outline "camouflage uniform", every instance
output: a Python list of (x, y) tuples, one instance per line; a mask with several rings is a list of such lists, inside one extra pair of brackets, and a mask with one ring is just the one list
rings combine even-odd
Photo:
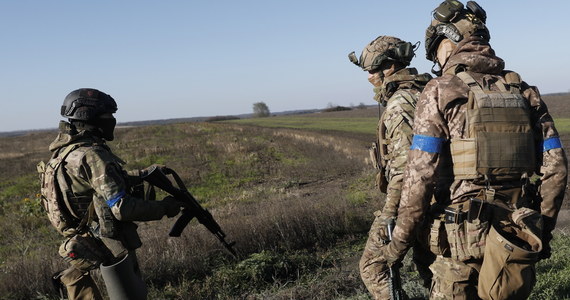
[[(132, 221), (143, 221), (158, 220), (167, 214), (170, 208), (166, 201), (150, 201), (132, 196), (135, 186), (142, 183), (137, 170), (128, 174), (122, 168), (124, 162), (112, 153), (104, 140), (88, 131), (77, 132), (69, 123), (61, 121), (60, 126), (60, 132), (49, 148), (57, 156), (62, 154), (66, 148), (73, 147), (72, 151), (68, 153), (62, 165), (70, 192), (68, 198), (72, 213), (76, 215), (81, 219), (84, 215), (91, 214), (88, 220), (88, 231), (102, 241), (101, 252), (108, 255), (107, 262), (111, 263), (123, 257), (128, 253), (135, 263), (135, 273), (139, 273), (134, 250), (139, 248), (142, 244), (136, 231), (137, 225)], [(72, 263), (71, 267), (59, 274), (61, 282), (67, 287), (69, 299), (102, 299), (101, 295), (89, 273), (88, 268), (78, 268)], [(72, 229), (63, 233), (69, 237), (77, 233)], [(60, 247), (60, 254), (65, 255), (64, 249)]]
[[(403, 256), (414, 240), (414, 234), (424, 218), (434, 218), (428, 212), (430, 208), (429, 198), (438, 175), (438, 164), (448, 164), (451, 158), (448, 140), (466, 138), (466, 106), (469, 88), (462, 80), (455, 75), (454, 69), (458, 67), (468, 71), (479, 85), (488, 85), (491, 90), (498, 90), (497, 85), (493, 82), (504, 81), (504, 61), (496, 56), (486, 39), (478, 36), (472, 36), (466, 38), (459, 43), (443, 69), (444, 75), (434, 79), (427, 84), (419, 99), (414, 126), (414, 138), (404, 176), (403, 188), (396, 227), (393, 233), (393, 240), (384, 250), (383, 254), (389, 263), (393, 263)], [(530, 109), (530, 120), (535, 139), (539, 145), (550, 139), (558, 142), (558, 146), (536, 148), (536, 169), (541, 178), (540, 197), (541, 201), (539, 210), (544, 219), (543, 242), (544, 246), (543, 255), (548, 258), (549, 244), (563, 198), (567, 180), (567, 162), (565, 152), (559, 144), (559, 136), (552, 119), (536, 88), (521, 81), (520, 90)], [(444, 254), (438, 256), (436, 261), (431, 267), (434, 274), (430, 299), (478, 299), (477, 290), (478, 271), (481, 266), (481, 260), (455, 260)], [(489, 187), (478, 181), (455, 179), (447, 188), (449, 195), (445, 201), (438, 200), (442, 206), (462, 203), (486, 188), (494, 189), (497, 195), (502, 195), (505, 202), (515, 202), (521, 197), (523, 182), (519, 180), (505, 182), (497, 181), (491, 182)], [(421, 146), (415, 148), (416, 139), (424, 138), (431, 142), (432, 150)]]
[[(381, 237), (380, 229), (386, 226), (385, 221), (388, 216), (396, 216), (399, 204), (404, 171), (406, 164), (406, 160), (412, 139), (412, 127), (417, 100), (427, 80), (419, 80), (416, 68), (404, 68), (385, 78), (381, 90), (385, 90), (386, 84), (397, 85), (397, 90), (386, 95), (388, 99), (378, 125), (378, 144), (380, 149), (381, 171), (380, 177), (385, 176), (387, 183), (385, 190), (381, 187), (386, 194), (386, 200), (383, 209), (375, 212), (375, 219), (370, 229), (369, 236), (360, 263), (360, 271), (362, 279), (370, 293), (377, 299), (389, 299), (389, 276), (387, 266), (383, 258), (379, 257), (381, 250), (388, 243)], [(427, 268), (431, 262), (431, 253), (424, 251), (418, 246), (414, 250), (416, 264), (424, 280), (429, 282), (431, 278), (431, 272)]]

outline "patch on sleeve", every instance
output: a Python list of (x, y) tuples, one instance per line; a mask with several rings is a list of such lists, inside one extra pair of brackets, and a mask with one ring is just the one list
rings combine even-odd
[(111, 197), (111, 199), (107, 200), (106, 203), (108, 206), (112, 208), (116, 203), (126, 195), (126, 192), (124, 191), (122, 191), (117, 194)]
[(440, 138), (422, 135), (414, 135), (413, 137), (412, 144), (410, 148), (412, 150), (419, 150), (430, 153), (439, 153), (441, 149), (442, 145), (445, 140), (444, 138)]
[(562, 148), (562, 145), (560, 140), (559, 137), (552, 137), (545, 140), (544, 139), (543, 146), (543, 152), (545, 152), (549, 150), (558, 148)]

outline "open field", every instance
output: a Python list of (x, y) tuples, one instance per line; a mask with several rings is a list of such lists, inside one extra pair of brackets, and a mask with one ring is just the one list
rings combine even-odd
[[(144, 245), (137, 251), (145, 280), (150, 286), (149, 299), (370, 299), (358, 275), (358, 261), (374, 211), (382, 205), (383, 198), (374, 188), (374, 173), (367, 161), (367, 147), (374, 138), (378, 109), (371, 109), (236, 121), (224, 123), (185, 123), (118, 129), (116, 141), (109, 143), (117, 155), (128, 162), (127, 169), (144, 167), (154, 163), (166, 164), (178, 172), (196, 198), (209, 209), (225, 231), (229, 241), (237, 241), (236, 248), (241, 258), (234, 261), (201, 225), (194, 223), (178, 239), (165, 236), (174, 219), (139, 223)], [(57, 256), (57, 248), (62, 239), (50, 226), (37, 201), (38, 185), (34, 164), (49, 157), (47, 146), (56, 134), (36, 133), (32, 135), (0, 138), (0, 299), (57, 299), (48, 279), (51, 274), (65, 266)], [(560, 226), (556, 234), (553, 258), (537, 265), (539, 279), (532, 299), (570, 299), (570, 273), (567, 267), (570, 262), (570, 243), (569, 228)], [(425, 296), (427, 291), (418, 285), (418, 276), (407, 257), (402, 271), (406, 289), (410, 296)], [(570, 131), (559, 125), (566, 145)], [(275, 121), (279, 128), (271, 127), (265, 122)], [(561, 115), (558, 120), (562, 126), (565, 119)]]

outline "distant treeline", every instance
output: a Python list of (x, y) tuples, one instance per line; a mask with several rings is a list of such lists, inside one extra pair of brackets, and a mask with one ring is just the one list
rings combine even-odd
[[(240, 115), (218, 116), (200, 117), (178, 118), (140, 121), (126, 122), (119, 122), (117, 126), (120, 127), (143, 126), (192, 122), (211, 122), (229, 120), (252, 118), (252, 114), (238, 114)], [(570, 102), (570, 93), (552, 93), (542, 95), (544, 100), (547, 104), (551, 113), (555, 118), (560, 117), (566, 117), (570, 118), (570, 105), (567, 104)], [(290, 115), (305, 114), (319, 112), (326, 112), (348, 110), (352, 108), (340, 106), (336, 106), (323, 109), (294, 110), (279, 112), (271, 112), (272, 116)], [(34, 132), (55, 131), (57, 128), (50, 128), (48, 129), (42, 129), (24, 130), (5, 132), (0, 132), (0, 137), (6, 137), (19, 136)]]

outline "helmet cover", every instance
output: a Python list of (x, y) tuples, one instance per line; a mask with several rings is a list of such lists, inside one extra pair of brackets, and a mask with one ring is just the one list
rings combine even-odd
[(349, 55), (349, 59), (355, 64), (360, 67), (365, 71), (375, 71), (382, 67), (383, 62), (397, 62), (403, 64), (404, 66), (408, 66), (415, 54), (416, 47), (410, 43), (395, 37), (389, 36), (379, 36), (365, 47), (360, 57), (360, 60), (357, 60), (353, 52)]

